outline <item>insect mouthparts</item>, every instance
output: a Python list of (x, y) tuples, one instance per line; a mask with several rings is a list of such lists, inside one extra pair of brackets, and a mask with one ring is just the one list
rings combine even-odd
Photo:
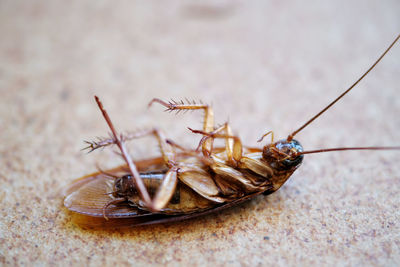
[(269, 162), (271, 166), (277, 169), (284, 169), (296, 167), (297, 168), (301, 163), (304, 157), (300, 152), (303, 152), (303, 148), (299, 142), (295, 139), (289, 140), (284, 139), (276, 142), (272, 144), (265, 146), (263, 150), (263, 158)]

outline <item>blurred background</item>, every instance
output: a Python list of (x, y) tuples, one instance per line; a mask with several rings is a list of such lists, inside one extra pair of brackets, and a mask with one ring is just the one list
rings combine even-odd
[[(1, 183), (0, 262), (9, 265), (28, 263), (85, 262), (96, 264), (133, 263), (141, 265), (151, 263), (168, 264), (193, 262), (198, 265), (207, 262), (251, 265), (264, 263), (297, 264), (323, 263), (328, 264), (393, 264), (400, 259), (398, 248), (399, 218), (399, 166), (392, 158), (397, 152), (330, 154), (308, 156), (302, 168), (281, 191), (267, 198), (259, 198), (246, 206), (217, 215), (172, 226), (153, 226), (136, 231), (89, 232), (71, 225), (61, 205), (59, 190), (76, 178), (95, 171), (97, 163), (104, 168), (116, 166), (122, 161), (108, 150), (87, 155), (81, 152), (83, 141), (107, 135), (108, 130), (93, 100), (95, 94), (100, 97), (118, 129), (124, 131), (157, 126), (165, 131), (168, 137), (188, 147), (196, 147), (199, 138), (188, 132), (187, 127), (201, 128), (202, 114), (173, 115), (163, 112), (164, 108), (156, 105), (148, 109), (147, 104), (152, 98), (201, 100), (214, 106), (216, 124), (228, 121), (246, 145), (261, 146), (255, 141), (266, 132), (273, 129), (277, 138), (284, 138), (346, 89), (372, 64), (400, 31), (399, 1), (205, 1), (1, 1), (0, 5), (0, 177)], [(306, 149), (343, 146), (399, 145), (400, 123), (399, 76), (400, 72), (400, 46), (396, 45), (371, 74), (348, 96), (297, 136)], [(158, 154), (155, 142), (149, 138), (131, 143), (130, 150), (135, 159)]]

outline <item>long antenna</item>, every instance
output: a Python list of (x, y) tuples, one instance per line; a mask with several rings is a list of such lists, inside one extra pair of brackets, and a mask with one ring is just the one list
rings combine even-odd
[(391, 147), (347, 147), (333, 148), (323, 149), (313, 150), (298, 152), (297, 151), (296, 156), (300, 155), (317, 153), (328, 152), (337, 151), (356, 150), (400, 150), (400, 146), (393, 146)]
[(338, 97), (323, 109), (309, 120), (303, 125), (295, 131), (288, 136), (287, 141), (291, 141), (296, 134), (298, 133), (311, 123), (317, 118), (321, 115), (338, 101), (357, 85), (380, 61), (393, 46), (399, 39), (400, 37), (400, 33), (391, 44), (384, 52), (375, 62), (360, 78), (345, 91)]

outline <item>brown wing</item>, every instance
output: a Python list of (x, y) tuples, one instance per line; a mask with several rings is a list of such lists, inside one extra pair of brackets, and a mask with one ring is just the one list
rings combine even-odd
[[(152, 213), (136, 207), (141, 205), (139, 196), (135, 195), (129, 198), (129, 202), (109, 205), (107, 204), (114, 200), (112, 194), (114, 181), (114, 177), (119, 177), (128, 173), (128, 169), (126, 165), (122, 165), (116, 168), (102, 172), (97, 172), (75, 180), (63, 193), (64, 197), (64, 206), (74, 212), (93, 217), (103, 217), (103, 210), (106, 206), (105, 213), (108, 218), (122, 218), (144, 216), (148, 216)], [(179, 183), (176, 189), (173, 199), (166, 207), (162, 209), (159, 213), (173, 215), (191, 213), (207, 209), (215, 205), (215, 203), (200, 196), (188, 187)], [(146, 174), (156, 172), (160, 173), (168, 171), (163, 164), (161, 158), (154, 158), (152, 159), (135, 162), (140, 173)], [(145, 184), (152, 184), (151, 175), (144, 175), (143, 177)]]
[[(109, 194), (113, 189), (114, 178), (98, 172), (75, 180), (64, 192), (64, 204), (69, 210), (73, 211), (72, 219), (75, 223), (85, 227), (106, 228), (112, 228), (127, 227), (171, 222), (184, 220), (215, 212), (241, 203), (261, 193), (257, 192), (229, 202), (220, 204), (204, 199), (184, 184), (180, 184), (180, 203), (169, 203), (166, 208), (159, 213), (151, 213), (126, 204), (111, 205), (107, 207), (106, 212), (108, 220), (103, 218), (103, 207), (114, 198)], [(161, 158), (156, 158), (139, 162), (135, 162), (140, 172), (165, 170)], [(122, 175), (128, 172), (126, 165), (121, 166), (105, 172), (114, 175)]]
[(235, 206), (248, 200), (263, 192), (258, 192), (253, 194), (252, 194), (228, 203), (222, 204), (218, 206), (197, 212), (192, 213), (188, 214), (174, 215), (160, 214), (152, 214), (150, 213), (144, 216), (140, 216), (128, 218), (112, 218), (108, 220), (98, 217), (91, 217), (76, 213), (72, 215), (72, 222), (86, 228), (107, 229), (139, 226), (156, 224), (176, 222), (190, 219), (221, 211), (222, 210)]
[[(114, 178), (99, 172), (97, 172), (78, 179), (73, 182), (63, 193), (64, 199), (64, 206), (72, 211), (89, 216), (98, 217), (103, 217), (103, 207), (113, 200), (113, 198), (110, 193), (112, 193), (113, 189)], [(108, 206), (106, 213), (108, 218), (122, 218), (145, 215), (150, 213), (131, 206), (122, 204)], [(160, 157), (136, 162), (139, 171), (146, 172), (144, 171), (162, 170), (165, 168)], [(105, 172), (109, 174), (118, 176), (128, 173), (129, 168), (125, 165), (120, 166)]]
[[(74, 212), (94, 217), (103, 217), (103, 208), (114, 199), (111, 194), (113, 188), (114, 178), (101, 173), (95, 173), (77, 180), (68, 188), (64, 191), (64, 206)], [(158, 213), (162, 214), (167, 214), (172, 215), (193, 213), (209, 209), (217, 204), (202, 197), (180, 182), (176, 189), (179, 192), (174, 194), (177, 198), (174, 197), (169, 204)], [(133, 205), (119, 203), (119, 204), (107, 206), (105, 213), (108, 218), (122, 218), (143, 216), (153, 214), (142, 209), (137, 208)], [(136, 203), (139, 207), (140, 198), (136, 195), (129, 198), (130, 203)], [(110, 171), (105, 172), (110, 173)]]
[[(108, 193), (112, 192), (114, 179), (103, 174), (99, 174), (87, 177), (82, 180), (77, 181), (68, 189), (75, 189), (64, 198), (64, 206), (70, 210), (76, 212), (90, 216), (99, 217), (103, 217), (103, 207), (114, 199)], [(127, 205), (119, 204), (121, 205), (110, 205), (107, 209), (107, 216), (110, 218), (115, 218), (130, 217), (139, 215), (144, 212)]]

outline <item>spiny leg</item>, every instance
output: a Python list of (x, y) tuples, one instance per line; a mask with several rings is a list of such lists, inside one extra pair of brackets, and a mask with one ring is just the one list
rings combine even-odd
[[(103, 148), (112, 145), (116, 144), (115, 140), (112, 135), (111, 137), (107, 138), (102, 138), (98, 137), (97, 140), (91, 141), (84, 141), (88, 146), (82, 149), (83, 150), (88, 150), (89, 153), (100, 148)], [(152, 129), (145, 129), (147, 130), (143, 130), (132, 132), (125, 134), (120, 134), (120, 137), (121, 141), (128, 141), (142, 137), (143, 137), (147, 135), (152, 134)]]
[[(167, 141), (163, 133), (158, 128), (152, 128), (154, 129), (149, 129), (136, 132), (129, 133), (124, 135), (120, 134), (120, 139), (123, 141), (129, 141), (134, 139), (141, 138), (147, 136), (152, 135), (156, 138), (164, 161), (167, 166), (170, 167), (172, 163), (175, 159), (175, 154), (171, 146)], [(84, 141), (90, 145), (84, 149), (90, 149), (89, 153), (99, 148), (103, 148), (107, 146), (116, 144), (116, 140), (113, 138), (109, 138), (107, 139), (100, 139), (97, 141), (88, 142), (90, 141)]]
[[(101, 102), (97, 96), (94, 97), (112, 133), (116, 144), (121, 151), (121, 155), (127, 163), (129, 167), (131, 173), (134, 179), (135, 186), (140, 196), (143, 201), (144, 207), (151, 211), (158, 211), (164, 207), (168, 203), (174, 192), (177, 184), (177, 178), (179, 169), (173, 165), (174, 163), (170, 161), (166, 158), (171, 167), (165, 176), (161, 185), (157, 190), (154, 200), (151, 199), (147, 189), (144, 184), (136, 167), (127, 151), (124, 141), (120, 139), (108, 115)], [(167, 156), (168, 147), (171, 148), (169, 145), (158, 131), (156, 131), (152, 134), (156, 134), (161, 140), (165, 140), (160, 145), (166, 144), (162, 148)]]
[[(201, 109), (205, 112), (204, 116), (203, 131), (206, 132), (210, 132), (214, 131), (214, 114), (212, 109), (209, 105), (205, 104), (187, 103), (185, 104), (183, 101), (179, 102), (174, 101), (166, 102), (160, 99), (156, 98), (155, 98), (148, 104), (149, 108), (155, 102), (160, 104), (167, 108), (166, 111), (178, 111), (178, 112), (182, 110), (197, 110)], [(211, 150), (212, 148), (212, 140), (208, 140), (202, 144), (204, 150)]]
[(128, 152), (123, 140), (120, 139), (118, 134), (114, 127), (114, 126), (108, 114), (104, 108), (99, 98), (95, 95), (95, 99), (101, 112), (107, 123), (111, 131), (115, 141), (121, 152), (122, 156), (128, 165), (137, 189), (147, 208), (152, 209), (153, 205), (151, 199), (147, 190), (134, 163)]

